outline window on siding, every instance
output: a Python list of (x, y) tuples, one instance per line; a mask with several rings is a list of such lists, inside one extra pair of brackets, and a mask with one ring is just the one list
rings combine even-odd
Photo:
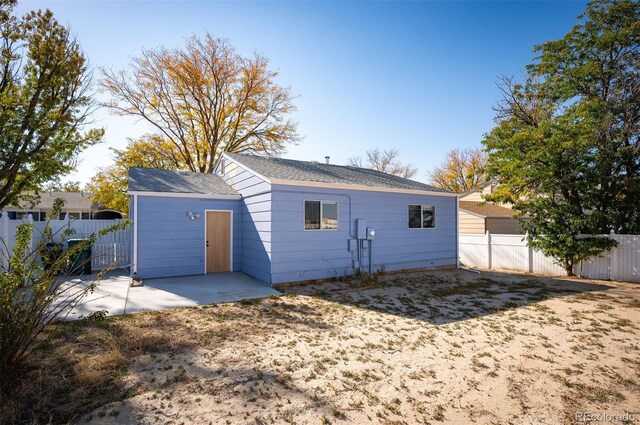
[(408, 205), (408, 228), (435, 228), (435, 206), (425, 205)]
[[(14, 219), (24, 220), (28, 220), (28, 215), (31, 214), (34, 221), (40, 221), (40, 213), (36, 211), (20, 211), (22, 212), (17, 212), (15, 213), (15, 217)], [(11, 218), (11, 213), (9, 217)]]
[(304, 208), (304, 230), (338, 230), (338, 201), (305, 201)]

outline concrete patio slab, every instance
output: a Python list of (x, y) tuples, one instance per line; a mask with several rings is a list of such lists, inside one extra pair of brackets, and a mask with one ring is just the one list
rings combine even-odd
[(154, 311), (174, 308), (239, 301), (245, 299), (263, 298), (272, 295), (281, 295), (281, 293), (266, 285), (262, 282), (243, 273), (234, 272), (154, 279), (143, 280), (144, 286), (130, 288), (124, 313), (130, 313), (142, 311)]
[[(118, 271), (117, 270), (108, 273), (99, 281), (95, 291), (86, 295), (75, 307), (67, 317), (67, 320), (77, 320), (90, 314), (99, 311), (107, 311), (108, 315), (124, 315), (127, 295), (130, 285), (130, 279), (128, 272)], [(68, 281), (72, 285), (77, 285), (78, 290), (85, 288), (97, 280), (95, 275), (73, 277)]]
[[(98, 311), (106, 311), (109, 316), (120, 315), (144, 311), (156, 311), (177, 308), (239, 301), (245, 299), (253, 299), (282, 294), (258, 280), (239, 272), (219, 273), (204, 275), (176, 277), (144, 280), (144, 286), (130, 287), (130, 278), (127, 272), (115, 271), (103, 276), (94, 292), (88, 295), (79, 303), (75, 307), (67, 317), (67, 320), (76, 320)], [(95, 280), (95, 276), (83, 276), (70, 279), (70, 284), (77, 284), (78, 288), (89, 285)]]

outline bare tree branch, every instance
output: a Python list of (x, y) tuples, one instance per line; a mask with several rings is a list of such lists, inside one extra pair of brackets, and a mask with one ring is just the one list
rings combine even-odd
[(398, 160), (399, 152), (397, 149), (382, 150), (376, 149), (371, 149), (366, 152), (366, 162), (360, 156), (349, 158), (348, 163), (352, 166), (362, 168), (368, 168), (409, 179), (410, 178), (417, 174), (417, 169), (410, 164), (403, 164)]

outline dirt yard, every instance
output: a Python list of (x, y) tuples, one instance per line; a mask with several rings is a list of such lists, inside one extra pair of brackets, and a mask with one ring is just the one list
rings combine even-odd
[[(13, 406), (21, 420), (77, 421), (84, 424), (184, 424), (287, 423), (304, 424), (377, 423), (388, 424), (437, 423), (537, 424), (578, 423), (589, 416), (633, 414), (640, 423), (640, 285), (546, 278), (484, 272), (480, 274), (461, 270), (389, 276), (363, 283), (376, 287), (356, 288), (346, 283), (301, 287), (284, 296), (256, 301), (134, 315), (58, 326), (52, 330), (54, 341), (38, 349), (22, 393), (30, 407)], [(608, 416), (619, 423), (633, 422), (633, 416)]]

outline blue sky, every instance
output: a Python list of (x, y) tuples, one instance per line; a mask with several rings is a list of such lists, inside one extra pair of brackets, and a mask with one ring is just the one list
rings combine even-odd
[[(454, 147), (480, 147), (483, 134), (493, 128), (493, 107), (499, 95), (495, 82), (500, 74), (522, 76), (524, 68), (533, 58), (533, 45), (563, 36), (574, 24), (587, 2), (464, 1), (446, 2), (172, 2), (130, 1), (126, 2), (22, 1), (17, 8), (18, 14), (36, 8), (50, 8), (60, 22), (70, 25), (86, 53), (92, 66), (123, 67), (144, 48), (180, 46), (188, 36), (207, 33), (226, 38), (244, 55), (257, 49), (271, 59), (271, 68), (280, 72), (279, 83), (290, 87), (298, 110), (293, 116), (304, 139), (300, 145), (289, 147), (286, 158), (322, 161), (325, 155), (330, 155), (334, 163), (344, 164), (349, 157), (362, 154), (369, 148), (397, 148), (401, 153), (401, 159), (419, 168), (418, 180), (427, 181), (426, 172), (443, 161), (447, 151)], [(105, 142), (84, 152), (76, 172), (66, 179), (87, 181), (99, 167), (111, 163), (109, 147), (125, 147), (127, 137), (136, 137), (149, 130), (143, 123), (98, 110), (95, 124), (106, 128)]]

